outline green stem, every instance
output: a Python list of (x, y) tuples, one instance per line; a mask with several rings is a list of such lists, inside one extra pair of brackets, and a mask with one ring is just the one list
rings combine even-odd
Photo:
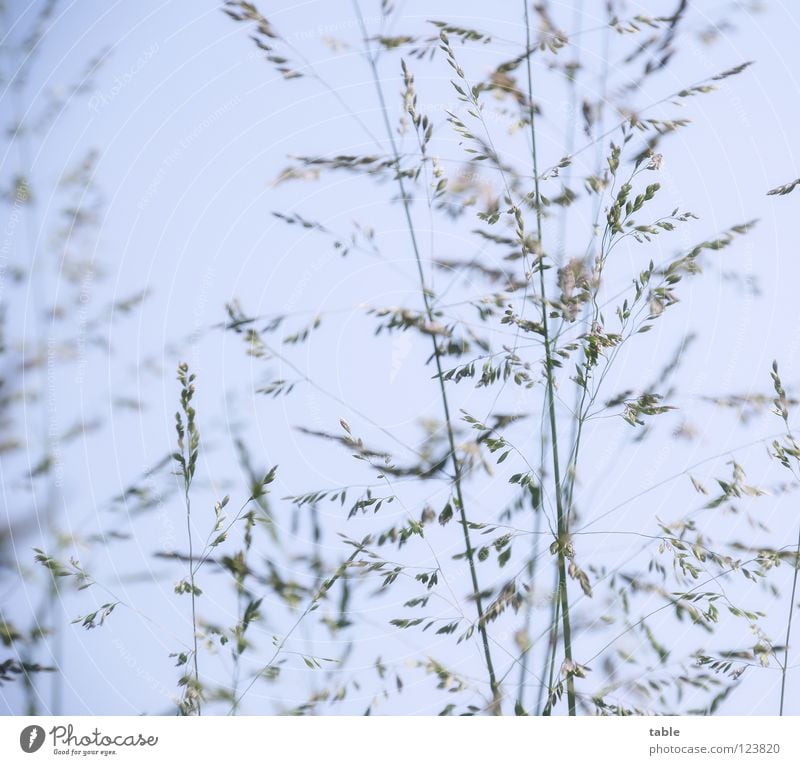
[[(542, 329), (545, 352), (546, 376), (546, 391), (551, 440), (557, 515), (558, 553), (558, 597), (561, 613), (565, 661), (569, 666), (572, 662), (571, 630), (564, 546), (567, 544), (568, 522), (564, 511), (558, 443), (558, 433), (555, 410), (555, 401), (552, 352), (548, 324), (546, 290), (543, 263), (539, 263), (540, 286), (542, 306)], [(533, 84), (531, 58), (529, 54), (526, 58), (527, 70), (529, 118), (534, 181), (534, 188), (538, 244), (541, 249), (542, 235), (542, 219), (535, 128), (535, 111), (533, 101)], [(569, 715), (573, 717), (576, 713), (574, 682), (572, 674), (567, 672), (567, 694)], [(530, 25), (527, 1), (523, 0), (526, 34), (526, 48), (530, 50)]]
[(784, 653), (784, 658), (781, 675), (781, 689), (779, 711), (779, 716), (783, 716), (784, 710), (785, 691), (787, 675), (789, 650), (789, 646), (795, 602), (798, 578), (798, 564), (800, 564), (800, 530), (799, 530), (794, 562), (794, 570), (792, 588), (788, 615)]
[(231, 708), (227, 715), (232, 715), (236, 713), (244, 697), (254, 685), (259, 678), (263, 676), (266, 671), (274, 666), (276, 660), (283, 650), (286, 644), (301, 623), (312, 611), (318, 602), (332, 587), (335, 582), (346, 573), (348, 568), (363, 550), (363, 546), (358, 546), (356, 550), (341, 564), (330, 578), (326, 579), (310, 600), (302, 613), (276, 646), (272, 655), (268, 661), (253, 677), (250, 682), (238, 697), (234, 698)]
[[(483, 605), (469, 529), (463, 496), (461, 466), (457, 456), (448, 398), (443, 377), (441, 354), (436, 338), (432, 336), (432, 342), (451, 460), (453, 466), (455, 491), (463, 533), (466, 557), (468, 562), (477, 614), (477, 628), (480, 635), (492, 694), (492, 711), (496, 714), (501, 713), (501, 694), (494, 667), (485, 622)], [(375, 59), (370, 50), (368, 33), (357, 0), (352, 0), (367, 47), (367, 59), (371, 69), (385, 127), (395, 164), (404, 213), (417, 268), (426, 316), (430, 322), (435, 321), (429, 292), (426, 286), (421, 256), (410, 208), (410, 203), (400, 171), (400, 154), (394, 137)]]
[[(552, 709), (552, 695), (554, 688), (555, 665), (559, 628), (560, 603), (557, 597), (554, 597), (552, 602), (550, 635), (548, 644), (549, 652), (545, 657), (545, 667), (548, 677), (548, 697), (542, 709), (542, 716), (550, 716)], [(558, 592), (559, 576), (558, 570), (556, 570), (554, 580), (553, 591)], [(541, 693), (539, 699), (539, 707), (541, 707)]]
[[(536, 516), (533, 531), (533, 544), (527, 572), (528, 579), (531, 584), (531, 591), (527, 600), (525, 613), (524, 634), (529, 636), (533, 615), (533, 609), (534, 581), (536, 577), (539, 554), (539, 548), (543, 509), (541, 505), (535, 510)], [(525, 694), (525, 682), (527, 677), (530, 654), (530, 647), (526, 645), (522, 654), (520, 664), (519, 682), (517, 699), (520, 706), (524, 708)], [(537, 708), (540, 704), (542, 687), (540, 686)], [(544, 443), (540, 454), (544, 455)], [(543, 491), (540, 491), (540, 499), (543, 495)], [(544, 471), (540, 470), (540, 476)]]
[(198, 662), (198, 647), (197, 628), (195, 582), (194, 556), (193, 551), (193, 538), (191, 526), (191, 506), (189, 492), (190, 484), (188, 477), (185, 481), (185, 499), (189, 557), (189, 569), (191, 593), (191, 605), (193, 636), (193, 665), (195, 680), (195, 691), (197, 694), (197, 711), (199, 717), (201, 714), (199, 669)]

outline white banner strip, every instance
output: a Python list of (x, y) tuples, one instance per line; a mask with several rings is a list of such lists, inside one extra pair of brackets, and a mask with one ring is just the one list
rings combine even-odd
[(373, 762), (382, 765), (406, 765), (540, 762), (629, 764), (693, 762), (704, 765), (736, 763), (800, 763), (800, 736), (796, 718), (730, 717), (587, 717), (583, 718), (485, 717), (74, 717), (55, 718), (7, 717), (0, 719), (0, 764), (76, 761), (183, 763), (288, 763), (342, 765)]

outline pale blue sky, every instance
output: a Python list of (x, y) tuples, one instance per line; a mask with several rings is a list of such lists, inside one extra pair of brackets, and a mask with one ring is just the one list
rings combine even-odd
[[(239, 476), (229, 435), (237, 423), (265, 466), (280, 463), (273, 508), (296, 546), (310, 545), (307, 521), (292, 529), (289, 504), (278, 498), (316, 488), (375, 481), (342, 450), (301, 435), (293, 425), (334, 431), (341, 416), (366, 440), (393, 447), (370, 420), (412, 445), (421, 442), (420, 417), (441, 417), (437, 387), (421, 368), (430, 351), (426, 338), (375, 339), (363, 306), (407, 305), (419, 309), (419, 288), (394, 187), (368, 185), (361, 179), (331, 174), (318, 183), (271, 184), (287, 163), (286, 154), (354, 154), (378, 151), (371, 139), (311, 77), (287, 83), (257, 56), (244, 27), (225, 18), (215, 2), (61, 2), (18, 102), (5, 87), (18, 63), (4, 56), (1, 100), (5, 124), (22, 108), (38, 114), (47, 93), (75, 81), (91, 56), (106, 46), (110, 53), (87, 90), (73, 95), (51, 130), (30, 140), (32, 188), (46, 190), (91, 147), (100, 151), (95, 178), (106, 203), (95, 238), (84, 245), (96, 274), (81, 285), (92, 311), (144, 288), (152, 292), (139, 311), (103, 325), (113, 347), (107, 355), (90, 349), (49, 382), (51, 415), (63, 429), (101, 408), (112, 424), (65, 448), (55, 507), (63, 531), (130, 530), (134, 539), (83, 555), (99, 580), (111, 583), (136, 571), (145, 582), (117, 584), (159, 624), (158, 628), (120, 608), (103, 628), (88, 632), (69, 626), (64, 633), (67, 678), (62, 709), (77, 713), (165, 712), (177, 676), (167, 655), (187, 632), (187, 604), (171, 592), (177, 573), (152, 559), (153, 549), (184, 546), (181, 508), (175, 497), (134, 524), (108, 511), (107, 501), (171, 448), (177, 389), (173, 371), (178, 359), (188, 359), (198, 376), (198, 417), (209, 444), (201, 459), (201, 478), (213, 482)], [(705, 47), (691, 32), (725, 16), (727, 5), (704, 3), (690, 12), (674, 63), (632, 100), (643, 107), (687, 85), (751, 59), (757, 64), (681, 110), (665, 104), (648, 116), (689, 117), (693, 124), (664, 142), (663, 207), (689, 209), (701, 219), (647, 249), (623, 249), (608, 276), (611, 284), (627, 285), (631, 271), (749, 219), (761, 220), (750, 234), (712, 260), (703, 277), (689, 284), (663, 327), (625, 356), (607, 384), (607, 393), (650, 381), (686, 333), (698, 332), (677, 378), (680, 405), (699, 436), (689, 443), (668, 438), (682, 417), (673, 415), (641, 446), (630, 444), (631, 430), (617, 417), (590, 426), (580, 482), (582, 516), (588, 523), (650, 486), (716, 454), (696, 472), (703, 479), (726, 475), (731, 454), (745, 466), (752, 483), (774, 480), (762, 447), (733, 451), (779, 429), (778, 418), (760, 418), (747, 425), (699, 400), (705, 395), (769, 391), (769, 364), (778, 357), (787, 386), (797, 381), (800, 340), (794, 285), (798, 284), (797, 196), (767, 197), (766, 190), (800, 176), (796, 140), (799, 13), (791, 3), (767, 2), (763, 13), (736, 12), (716, 43)], [(262, 9), (282, 35), (307, 56), (375, 136), (384, 135), (350, 3), (272, 3)], [(300, 328), (319, 311), (324, 321), (305, 346), (286, 346), (287, 357), (332, 395), (300, 382), (290, 398), (253, 397), (252, 389), (277, 377), (296, 378), (294, 370), (247, 359), (240, 337), (207, 329), (224, 319), (223, 304), (236, 297), (251, 314), (295, 313), (284, 329)], [(394, 31), (428, 32), (424, 20), (433, 17), (492, 31), (493, 43), (462, 52), (465, 69), (477, 77), (524, 40), (519, 4), (466, 2), (409, 2), (399, 2)], [(450, 653), (447, 637), (396, 636), (386, 624), (403, 600), (403, 592), (386, 600), (362, 600), (355, 664)], [(699, 502), (685, 476), (602, 518), (593, 529), (655, 531), (652, 516), (672, 520)], [(422, 109), (437, 123), (435, 149), (450, 170), (463, 156), (441, 107), (454, 104), (446, 62), (438, 57), (432, 65), (413, 62)], [(375, 228), (382, 259), (354, 251), (342, 260), (325, 239), (275, 221), (273, 210), (297, 212), (346, 233), (355, 219)], [(539, 149), (542, 167), (552, 165), (565, 153), (569, 101), (561, 77), (544, 77)], [(476, 247), (472, 220), (430, 231), (423, 203), (414, 206), (426, 253), (463, 258)], [(723, 713), (773, 714), (778, 672), (749, 670)], [(574, 52), (589, 72), (589, 94), (603, 67), (602, 3), (586, 1)], [(59, 214), (57, 198), (42, 192), (28, 231), (14, 230), (14, 257), (47, 252), (38, 233)], [(343, 553), (336, 531), (356, 537), (390, 524), (390, 518), (346, 521), (326, 504), (324, 553), (331, 562)], [(409, 671), (407, 696), (385, 700), (375, 711), (438, 712), (428, 679)], [(494, 520), (509, 492), (501, 478), (470, 483), (470, 502), (480, 520)], [(582, 540), (582, 554), (601, 556), (609, 566), (643, 548), (642, 538), (600, 537)], [(271, 711), (270, 692), (300, 702), (312, 687), (304, 674), (297, 683), (254, 687), (248, 711)], [(793, 538), (796, 533), (791, 497), (761, 500), (753, 512)], [(4, 504), (11, 519), (30, 510), (30, 495), (13, 484), (20, 465), (2, 469)], [(453, 388), (454, 409), (487, 416), (495, 397), (462, 384)], [(508, 161), (529, 164), (525, 141), (507, 134), (508, 118), (489, 112)], [(397, 57), (384, 56), (380, 66), (392, 114), (399, 117), (401, 81)], [(432, 284), (455, 302), (480, 290), (437, 271)], [(586, 247), (588, 209), (578, 207), (567, 234), (567, 251)], [(64, 621), (106, 597), (96, 589), (63, 598)], [(25, 418), (31, 464), (40, 457), (41, 414), (34, 405)], [(39, 266), (48, 303), (70, 293), (49, 262)], [(233, 619), (224, 589), (208, 582), (207, 607), (221, 621)], [(32, 290), (14, 306), (13, 322), (31, 332), (37, 309)], [(750, 537), (742, 518), (727, 516), (708, 525), (715, 535)], [(19, 22), (8, 34), (15, 40), (39, 5), (11, 1), (7, 14)], [(230, 490), (233, 505), (247, 490), (235, 484), (198, 490), (197, 506), (212, 508), (212, 497)], [(668, 13), (675, 2), (627, 3), (624, 15)], [(459, 670), (476, 677), (482, 668), (471, 647), (452, 656)], [(724, 277), (730, 271), (756, 277), (762, 294), (754, 298)], [(22, 160), (17, 140), (3, 149), (3, 178), (19, 170)], [(35, 594), (18, 587), (9, 601), (11, 614), (27, 614)], [(769, 606), (768, 628), (778, 636), (786, 611), (783, 601)], [(456, 552), (451, 534), (433, 532), (432, 542), (445, 558)], [(574, 3), (552, 3), (560, 24), (571, 30)], [(379, 31), (377, 2), (362, 2), (369, 31)], [(507, 389), (499, 412), (534, 401)], [(140, 413), (111, 404), (118, 397), (136, 397), (147, 405)], [(20, 697), (5, 685), (0, 709), (16, 712)], [(407, 488), (409, 506), (445, 495)], [(790, 684), (788, 710), (800, 712), (800, 677)], [(336, 711), (361, 712), (370, 700), (366, 691)], [(537, 433), (520, 429), (518, 446), (535, 453)], [(610, 88), (622, 85), (617, 52), (609, 60)], [(39, 540), (33, 535), (16, 550), (22, 560)], [(326, 34), (350, 45), (334, 51), (322, 43)], [(291, 623), (278, 616), (264, 628), (267, 635)], [(555, 221), (545, 228), (546, 242), (559, 236)], [(581, 159), (590, 170), (596, 154), (589, 149)], [(222, 679), (224, 671), (208, 660), (209, 672)], [(676, 644), (685, 637), (664, 622)], [(325, 656), (325, 643), (306, 645)], [(581, 647), (592, 655), (596, 636)], [(786, 565), (776, 581), (787, 584)]]

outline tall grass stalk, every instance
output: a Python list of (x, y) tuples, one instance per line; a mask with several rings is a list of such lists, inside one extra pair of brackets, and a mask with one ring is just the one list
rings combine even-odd
[(790, 595), (785, 638), (783, 662), (781, 668), (781, 681), (779, 711), (779, 716), (783, 716), (785, 699), (791, 632), (794, 612), (796, 605), (796, 599), (798, 576), (800, 569), (800, 529), (799, 531), (793, 559), (792, 558), (793, 567), (792, 586)]
[(527, 0), (523, 0), (526, 35), (526, 65), (532, 166), (534, 186), (534, 199), (539, 261), (538, 265), (541, 308), (542, 336), (545, 354), (546, 395), (550, 434), (550, 443), (552, 456), (554, 489), (557, 513), (558, 598), (561, 611), (563, 643), (567, 681), (568, 710), (571, 716), (576, 715), (576, 704), (573, 674), (572, 641), (566, 567), (566, 553), (568, 542), (568, 519), (565, 514), (562, 490), (558, 432), (555, 408), (554, 368), (550, 340), (544, 262), (542, 219), (542, 203), (539, 186), (539, 174), (536, 144), (535, 109), (533, 98), (533, 81), (531, 57), (531, 35), (529, 13)]
[(194, 682), (187, 681), (187, 704), (184, 709), (188, 712), (202, 713), (201, 700), (202, 696), (199, 669), (199, 659), (197, 610), (197, 597), (199, 593), (195, 577), (196, 569), (194, 555), (190, 489), (195, 472), (199, 446), (199, 434), (195, 421), (196, 413), (191, 403), (195, 390), (194, 385), (195, 375), (188, 372), (188, 366), (184, 363), (178, 367), (178, 379), (181, 385), (180, 401), (183, 417), (179, 411), (175, 416), (178, 441), (178, 450), (173, 456), (179, 465), (182, 476), (188, 547), (188, 580), (179, 586), (179, 592), (188, 592), (190, 596), (192, 629), (192, 662), (194, 677)]
[[(462, 487), (462, 468), (457, 454), (449, 402), (444, 380), (441, 353), (435, 335), (431, 335), (432, 346), (449, 448), (449, 453), (454, 475), (453, 479), (464, 543), (477, 615), (477, 628), (481, 639), (492, 699), (492, 711), (496, 714), (502, 713), (502, 696), (497, 680), (486, 626), (481, 587), (479, 582)], [(370, 38), (358, 0), (353, 0), (353, 6), (358, 19), (366, 48), (366, 57), (370, 67), (373, 82), (379, 102), (384, 125), (397, 172), (397, 180), (407, 228), (416, 264), (421, 294), (427, 319), (432, 325), (435, 320), (427, 285), (409, 199), (400, 167), (401, 158), (390, 121), (376, 61), (369, 42)]]
[[(785, 443), (782, 447), (777, 441), (773, 441), (773, 456), (785, 467), (790, 470), (796, 482), (800, 483), (800, 449), (793, 437), (789, 424), (789, 401), (780, 378), (777, 361), (773, 361), (771, 376), (776, 396), (774, 400), (774, 413), (782, 418), (785, 430)], [(796, 606), (797, 583), (800, 570), (800, 529), (798, 529), (798, 535), (792, 559), (793, 573), (784, 644), (783, 659), (780, 663), (781, 679), (779, 705), (779, 716), (783, 716), (784, 711), (790, 644), (794, 611)]]

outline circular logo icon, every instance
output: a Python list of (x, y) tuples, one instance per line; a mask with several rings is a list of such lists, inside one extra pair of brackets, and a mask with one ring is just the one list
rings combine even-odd
[(27, 753), (34, 753), (43, 745), (45, 738), (45, 731), (41, 726), (35, 725), (31, 725), (24, 728), (20, 735), (20, 745), (23, 751)]

